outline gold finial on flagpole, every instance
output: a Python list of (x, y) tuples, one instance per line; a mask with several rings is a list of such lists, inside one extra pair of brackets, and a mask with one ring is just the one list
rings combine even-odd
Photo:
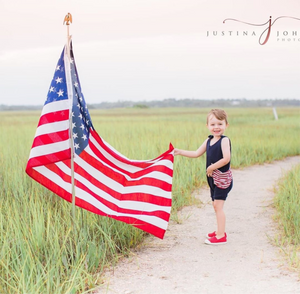
[(66, 24), (66, 25), (70, 25), (70, 21), (72, 24), (72, 15), (69, 13), (65, 16), (63, 24), (67, 23)]
[(69, 33), (69, 26), (71, 22), (72, 24), (72, 17), (71, 13), (68, 13), (65, 17), (63, 23), (64, 24), (66, 24), (67, 28), (67, 50), (68, 56), (70, 59), (70, 45), (71, 37)]

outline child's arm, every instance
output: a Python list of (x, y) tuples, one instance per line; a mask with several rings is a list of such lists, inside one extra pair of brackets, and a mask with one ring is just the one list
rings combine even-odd
[(222, 141), (221, 143), (221, 147), (223, 155), (223, 158), (211, 165), (207, 168), (207, 174), (208, 176), (212, 176), (213, 171), (216, 169), (220, 168), (225, 165), (230, 161), (231, 154), (230, 149), (230, 143), (229, 138), (225, 137)]
[(184, 150), (175, 148), (174, 151), (174, 155), (179, 155), (191, 158), (195, 158), (200, 156), (203, 155), (206, 151), (206, 144), (208, 139), (206, 139), (200, 147), (195, 151)]

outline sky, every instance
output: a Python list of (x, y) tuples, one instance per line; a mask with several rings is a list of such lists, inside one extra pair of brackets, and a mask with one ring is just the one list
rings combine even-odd
[(0, 85), (1, 89), (0, 104), (13, 105), (43, 105), (46, 98), (56, 65), (66, 41), (67, 29), (63, 22), (65, 16), (69, 11), (73, 17), (73, 22), (70, 26), (76, 63), (83, 92), (87, 103), (161, 100), (171, 98), (182, 99), (186, 98), (197, 99), (300, 99), (300, 20), (285, 18), (278, 19), (271, 28), (271, 32), (268, 42), (264, 45), (259, 45), (259, 37), (268, 26), (253, 26), (230, 20), (223, 23), (224, 19), (231, 18), (254, 24), (267, 23), (271, 15), (273, 20), (281, 16), (290, 16), (300, 19), (300, 0), (279, 1), (259, 0), (217, 0), (213, 1), (195, 0), (72, 0), (26, 0), (0, 0), (1, 9), (0, 14)]

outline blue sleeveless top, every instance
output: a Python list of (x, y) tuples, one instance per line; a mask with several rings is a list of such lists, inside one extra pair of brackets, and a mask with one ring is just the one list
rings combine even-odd
[[(211, 140), (213, 137), (214, 136), (210, 135), (206, 146), (206, 168), (212, 164), (213, 164), (223, 158), (223, 155), (221, 146), (221, 142), (222, 140), (225, 136), (222, 135), (220, 139), (215, 143), (211, 146), (210, 144)], [(229, 170), (230, 168), (230, 160), (229, 163), (219, 169), (221, 172), (225, 172)], [(231, 143), (229, 138), (230, 148), (231, 151)]]

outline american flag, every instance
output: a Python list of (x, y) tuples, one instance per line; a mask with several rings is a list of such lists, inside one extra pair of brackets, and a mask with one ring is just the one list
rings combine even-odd
[[(75, 205), (100, 215), (107, 216), (134, 226), (163, 239), (169, 221), (172, 202), (171, 198), (174, 152), (171, 143), (168, 150), (153, 160), (131, 160), (122, 155), (100, 137), (93, 126), (86, 102), (82, 93), (71, 44), (69, 49), (66, 45), (59, 59), (41, 115), (36, 132), (26, 169), (27, 174), (35, 180), (65, 200), (72, 202), (72, 190), (71, 161), (73, 157), (74, 167)], [(75, 148), (71, 148), (72, 141)], [(70, 155), (74, 149), (74, 156)]]

